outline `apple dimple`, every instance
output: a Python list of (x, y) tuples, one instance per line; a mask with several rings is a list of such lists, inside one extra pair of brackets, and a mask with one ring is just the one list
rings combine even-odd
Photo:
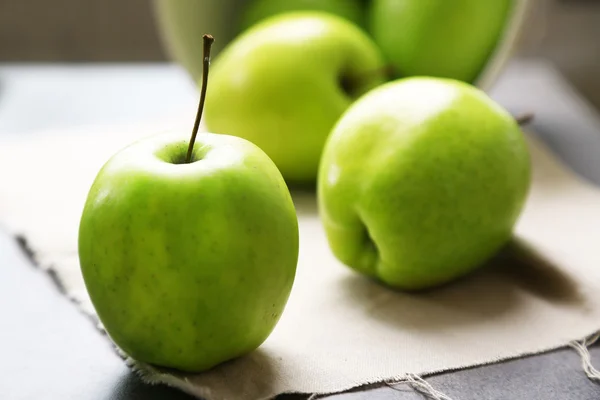
[(376, 273), (381, 259), (379, 249), (370, 232), (369, 231), (367, 226), (363, 219), (359, 217), (360, 229), (359, 240), (361, 241), (360, 245), (361, 253), (359, 257), (359, 261), (363, 270), (367, 273), (372, 274)]

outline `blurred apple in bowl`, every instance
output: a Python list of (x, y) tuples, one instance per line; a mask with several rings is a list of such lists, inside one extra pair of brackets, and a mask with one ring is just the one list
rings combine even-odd
[[(382, 1), (364, 0), (154, 0), (154, 11), (158, 30), (164, 47), (171, 58), (186, 69), (194, 81), (199, 82), (202, 72), (202, 35), (208, 31), (218, 38), (213, 51), (215, 56), (236, 37), (247, 24), (249, 19), (258, 20), (262, 13), (264, 17), (295, 9), (318, 9), (335, 13), (356, 22), (357, 4), (363, 6), (364, 20), (382, 20), (372, 16), (374, 7), (381, 16), (394, 15), (401, 8), (415, 11), (415, 17), (400, 15), (397, 27), (366, 27), (374, 37), (385, 35), (385, 39), (381, 44), (385, 54), (386, 48), (394, 50), (389, 54), (390, 62), (407, 57), (393, 57), (400, 52), (416, 58), (418, 62), (410, 64), (410, 68), (396, 67), (402, 77), (402, 69), (408, 70), (408, 75), (435, 75), (435, 71), (427, 68), (419, 72), (425, 59), (435, 63), (446, 62), (447, 54), (431, 55), (416, 54), (408, 45), (413, 43), (430, 52), (440, 47), (439, 42), (452, 37), (458, 40), (471, 37), (498, 36), (491, 44), (492, 48), (484, 51), (462, 48), (473, 59), (478, 51), (486, 58), (473, 61), (482, 65), (474, 75), (472, 83), (484, 89), (488, 88), (495, 80), (512, 54), (522, 35), (528, 12), (535, 0), (493, 0), (489, 3), (499, 2), (511, 4), (504, 17), (504, 22), (493, 24), (451, 22), (448, 12), (439, 12), (438, 20), (429, 17), (439, 1), (439, 8), (448, 7), (447, 0), (388, 0)], [(394, 36), (384, 32), (402, 32), (404, 25), (408, 33), (400, 35), (396, 46)], [(445, 35), (440, 27), (446, 24), (453, 30), (453, 35)], [(414, 25), (408, 26), (407, 22), (416, 21), (421, 24), (417, 29)], [(496, 33), (481, 32), (487, 26)], [(407, 35), (415, 36), (414, 42), (407, 40)], [(464, 31), (459, 34), (455, 32), (457, 25)], [(430, 23), (435, 26), (429, 30), (425, 23)], [(468, 40), (464, 47), (473, 42)], [(462, 46), (454, 44), (454, 49)], [(472, 72), (463, 76), (473, 76)], [(407, 7), (412, 1), (414, 6)], [(467, 15), (461, 11), (459, 15)]]

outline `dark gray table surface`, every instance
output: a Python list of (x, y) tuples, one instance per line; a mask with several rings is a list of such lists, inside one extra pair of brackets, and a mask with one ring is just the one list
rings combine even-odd
[[(150, 386), (143, 383), (116, 356), (107, 340), (95, 328), (57, 289), (48, 275), (35, 268), (12, 238), (0, 231), (0, 400), (49, 399), (129, 400), (190, 399), (186, 394), (163, 386)], [(99, 66), (0, 66), (0, 135), (25, 135), (45, 128), (68, 129), (79, 126), (135, 122), (141, 118), (186, 108), (193, 111), (196, 95), (180, 69), (169, 65)], [(600, 185), (600, 118), (546, 63), (520, 61), (510, 66), (492, 91), (494, 97), (513, 112), (535, 111), (536, 119), (532, 127), (551, 148), (581, 176)], [(569, 348), (544, 354), (501, 363), (428, 377), (428, 382), (455, 400), (511, 400), (515, 399), (544, 400), (552, 399), (589, 400), (600, 398), (600, 386), (588, 380), (581, 369), (579, 357)], [(375, 399), (424, 399), (420, 394), (400, 385), (397, 389), (379, 388), (358, 391), (329, 397), (342, 400)], [(600, 345), (591, 349), (593, 360), (600, 365)]]

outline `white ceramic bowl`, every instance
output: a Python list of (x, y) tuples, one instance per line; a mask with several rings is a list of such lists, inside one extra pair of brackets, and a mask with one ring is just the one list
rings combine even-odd
[[(163, 44), (170, 57), (185, 68), (196, 82), (200, 80), (202, 65), (202, 34), (209, 33), (214, 35), (213, 56), (235, 37), (237, 24), (240, 13), (246, 0), (154, 0), (154, 11), (160, 36)], [(515, 0), (517, 4), (507, 24), (504, 35), (484, 70), (475, 84), (486, 91), (495, 81), (512, 55), (523, 31), (529, 13), (535, 0)]]

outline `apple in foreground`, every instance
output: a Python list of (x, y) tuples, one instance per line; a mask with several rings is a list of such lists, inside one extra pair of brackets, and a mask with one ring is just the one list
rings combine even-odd
[(291, 196), (281, 175), (272, 161), (258, 147), (243, 139), (228, 135), (203, 133), (196, 136), (201, 106), (190, 144), (180, 133), (166, 133), (140, 140), (117, 153), (100, 170), (88, 194), (79, 226), (79, 259), (86, 287), (99, 317), (112, 340), (128, 355), (141, 362), (188, 371), (201, 371), (254, 350), (269, 336), (282, 314), (294, 281), (299, 245), (297, 218)]
[(366, 34), (353, 24), (339, 17), (320, 12), (291, 12), (266, 19), (246, 31), (224, 49), (214, 61), (204, 118), (207, 129), (213, 132), (222, 132), (247, 139), (260, 147), (275, 163), (288, 183), (295, 185), (315, 185), (319, 161), (325, 141), (336, 121), (355, 99), (365, 92), (384, 82), (383, 60), (376, 46)]
[(386, 57), (400, 76), (430, 76), (451, 78), (473, 83), (484, 69), (492, 53), (500, 41), (507, 26), (511, 6), (517, 0), (372, 0), (369, 12), (369, 30)]
[(520, 127), (512, 116), (480, 90), (463, 82), (443, 78), (413, 77), (384, 84), (361, 98), (344, 114), (333, 130), (325, 147), (318, 183), (319, 207), (322, 220), (332, 252), (340, 261), (353, 269), (395, 288), (407, 290), (427, 289), (452, 281), (476, 269), (511, 239), (513, 227), (521, 212), (530, 184), (530, 165), (528, 148)]
[(291, 11), (321, 11), (330, 13), (344, 18), (354, 23), (359, 26), (363, 26), (364, 14), (363, 5), (361, 0), (253, 0), (248, 3), (242, 13), (241, 24), (241, 29), (244, 30), (264, 19), (279, 14)]

